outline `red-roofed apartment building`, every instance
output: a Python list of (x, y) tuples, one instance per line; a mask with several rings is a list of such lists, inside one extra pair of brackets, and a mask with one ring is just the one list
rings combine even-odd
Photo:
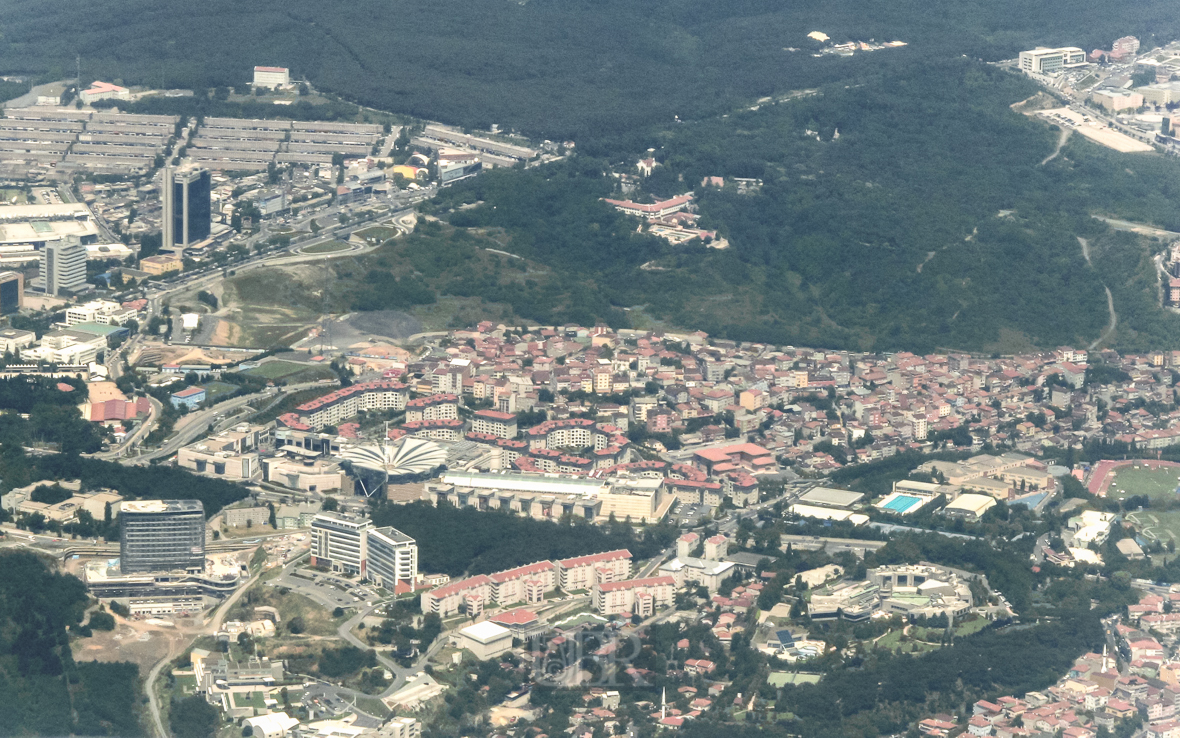
[(473, 601), (467, 601), (470, 596), (485, 604), (491, 598), (493, 582), (489, 576), (479, 575), (467, 579), (451, 582), (446, 585), (424, 592), (421, 597), (421, 610), (425, 613), (433, 612), (445, 617), (467, 610)]
[(551, 561), (542, 561), (489, 575), (492, 582), (492, 596), (497, 605), (504, 606), (518, 602), (534, 604), (543, 602), (545, 593), (553, 591), (557, 585), (557, 568)]
[(598, 584), (594, 588), (594, 603), (596, 611), (604, 615), (627, 614), (633, 613), (646, 618), (655, 613), (657, 609), (672, 605), (676, 583), (672, 575)]
[(626, 580), (631, 576), (632, 554), (626, 549), (611, 551), (557, 561), (558, 582), (565, 591), (588, 590), (598, 584)]

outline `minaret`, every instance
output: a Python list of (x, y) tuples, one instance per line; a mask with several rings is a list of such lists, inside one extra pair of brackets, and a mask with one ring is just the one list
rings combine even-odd
[(661, 708), (661, 721), (666, 718), (666, 687), (664, 687), (662, 691)]

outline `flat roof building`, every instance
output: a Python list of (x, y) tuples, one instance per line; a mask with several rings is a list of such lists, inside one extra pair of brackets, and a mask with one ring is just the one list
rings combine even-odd
[(357, 574), (367, 576), (367, 539), (366, 532), (373, 527), (371, 521), (330, 512), (324, 512), (316, 515), (312, 522), (311, 531), (312, 540), (311, 553), (311, 565), (316, 566), (326, 566), (333, 571)]
[(205, 518), (203, 504), (198, 500), (142, 500), (122, 503), (119, 515), (120, 527), (120, 568), (123, 574), (180, 570), (201, 572), (205, 565)]
[(412, 590), (417, 579), (418, 565), (418, 549), (415, 539), (391, 527), (369, 529), (366, 534), (368, 562), (367, 567), (367, 577), (391, 592), (397, 592), (400, 584), (404, 590)]
[(466, 627), (459, 631), (458, 636), (459, 645), (473, 653), (477, 659), (482, 661), (497, 657), (511, 650), (513, 639), (512, 630), (488, 621), (484, 621)]
[(1067, 69), (1086, 65), (1086, 54), (1082, 49), (1075, 47), (1062, 47), (1060, 48), (1038, 48), (1033, 50), (1020, 52), (1018, 61), (1020, 70), (1026, 73), (1050, 75), (1055, 75)]

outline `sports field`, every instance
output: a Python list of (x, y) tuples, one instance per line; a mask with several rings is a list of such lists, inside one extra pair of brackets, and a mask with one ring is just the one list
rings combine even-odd
[(1148, 509), (1142, 511), (1127, 513), (1125, 519), (1135, 525), (1145, 539), (1150, 541), (1159, 540), (1165, 542), (1170, 541), (1180, 541), (1180, 510), (1160, 511)]
[(1177, 488), (1180, 484), (1180, 469), (1169, 467), (1154, 469), (1132, 466), (1124, 466), (1111, 471), (1111, 479), (1106, 495), (1110, 499), (1120, 500), (1133, 496), (1146, 496), (1154, 502), (1162, 502), (1177, 499)]
[(316, 366), (279, 360), (265, 362), (258, 367), (247, 370), (243, 373), (255, 376), (259, 376), (273, 381), (284, 380), (291, 383), (298, 383), (302, 381), (312, 381), (331, 378), (335, 375), (328, 366)]

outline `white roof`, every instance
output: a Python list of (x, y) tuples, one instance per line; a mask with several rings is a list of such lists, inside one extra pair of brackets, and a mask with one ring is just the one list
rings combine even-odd
[(996, 504), (996, 500), (989, 495), (965, 493), (960, 495), (952, 502), (946, 505), (945, 509), (949, 510), (969, 512), (980, 515), (985, 511)]
[(284, 732), (299, 724), (298, 720), (289, 716), (285, 713), (281, 712), (277, 712), (255, 717), (247, 718), (244, 722), (252, 726), (257, 734), (258, 730), (264, 735), (271, 735)]
[(484, 621), (464, 628), (459, 631), (460, 635), (484, 644), (506, 637), (511, 637), (511, 631), (508, 629), (489, 621)]

